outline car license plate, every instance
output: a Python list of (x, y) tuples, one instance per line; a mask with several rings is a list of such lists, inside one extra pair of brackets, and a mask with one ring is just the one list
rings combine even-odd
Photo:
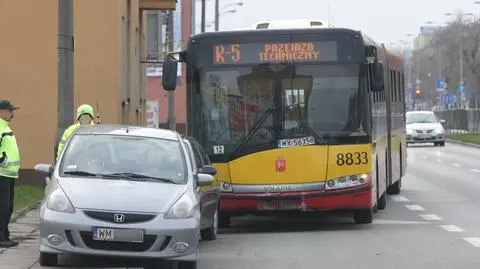
[(312, 136), (308, 137), (299, 138), (291, 139), (282, 139), (277, 141), (277, 147), (280, 148), (294, 147), (301, 146), (310, 145), (315, 144), (315, 138)]
[(300, 208), (300, 202), (297, 200), (273, 200), (271, 201), (260, 201), (259, 205), (259, 209), (262, 210), (296, 210)]
[(100, 241), (110, 241), (127, 242), (131, 242), (142, 243), (144, 236), (144, 231), (136, 229), (118, 229), (99, 227), (93, 227), (92, 230), (93, 240)]

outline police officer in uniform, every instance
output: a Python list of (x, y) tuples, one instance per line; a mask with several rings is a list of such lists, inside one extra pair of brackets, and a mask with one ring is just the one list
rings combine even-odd
[(7, 100), (0, 100), (0, 248), (7, 248), (17, 246), (19, 242), (11, 241), (8, 226), (10, 222), (14, 207), (14, 192), (15, 182), (18, 177), (18, 173), (20, 166), (20, 156), (19, 151), (15, 137), (9, 125), (14, 115), (14, 110), (19, 108)]
[(93, 107), (87, 104), (83, 104), (78, 107), (76, 112), (77, 116), (77, 122), (69, 126), (64, 132), (59, 143), (57, 151), (57, 159), (63, 151), (65, 146), (65, 144), (70, 137), (77, 128), (81, 125), (95, 125), (94, 120), (94, 112)]

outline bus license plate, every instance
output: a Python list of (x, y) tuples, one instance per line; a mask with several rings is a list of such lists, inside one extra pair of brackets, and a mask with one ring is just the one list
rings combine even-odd
[(310, 145), (315, 144), (315, 138), (312, 136), (308, 137), (299, 138), (291, 139), (286, 139), (278, 140), (277, 143), (278, 148), (284, 148), (293, 147)]
[(262, 210), (296, 210), (300, 208), (300, 202), (297, 200), (274, 200), (272, 201), (260, 201), (259, 205), (259, 209)]

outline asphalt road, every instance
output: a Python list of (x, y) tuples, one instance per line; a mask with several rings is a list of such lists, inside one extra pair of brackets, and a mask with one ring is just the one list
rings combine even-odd
[[(408, 175), (404, 178), (402, 194), (390, 197), (387, 209), (378, 213), (372, 225), (354, 225), (350, 216), (339, 216), (274, 218), (244, 218), (235, 220), (234, 228), (223, 230), (216, 241), (202, 243), (199, 269), (272, 269), (304, 269), (333, 268), (337, 269), (372, 268), (409, 268), (413, 269), (442, 268), (476, 269), (480, 267), (480, 188), (480, 149), (448, 144), (444, 147), (413, 146), (408, 149)], [(103, 259), (97, 260), (67, 257), (60, 262), (70, 266), (63, 268), (124, 268), (128, 263), (134, 269), (136, 262), (120, 261), (115, 265), (106, 265)], [(42, 268), (37, 265), (32, 268)]]

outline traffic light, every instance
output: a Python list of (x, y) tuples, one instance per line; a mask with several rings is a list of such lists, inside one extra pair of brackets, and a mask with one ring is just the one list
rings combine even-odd
[(422, 90), (421, 90), (417, 88), (415, 91), (415, 95), (414, 98), (416, 99), (420, 99), (422, 96)]

